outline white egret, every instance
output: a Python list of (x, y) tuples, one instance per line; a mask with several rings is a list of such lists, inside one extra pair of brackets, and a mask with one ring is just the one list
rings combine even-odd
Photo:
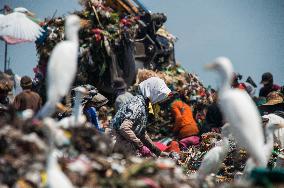
[(66, 18), (65, 25), (65, 32), (67, 40), (61, 42), (56, 45), (52, 52), (48, 63), (47, 76), (47, 92), (48, 100), (44, 106), (37, 115), (36, 118), (42, 118), (50, 115), (54, 112), (56, 103), (58, 103), (61, 99), (61, 98), (67, 94), (74, 80), (76, 73), (77, 69), (78, 47), (79, 45), (78, 32), (80, 28), (80, 20), (78, 16), (74, 15), (71, 15)]
[(19, 75), (15, 74), (14, 77), (14, 93), (13, 91), (14, 96), (18, 95), (22, 90), (21, 85), (20, 87), (20, 83), (21, 77)]
[(221, 134), (222, 139), (221, 141), (217, 143), (217, 145), (208, 152), (204, 157), (199, 168), (197, 173), (197, 177), (201, 183), (208, 175), (209, 175), (212, 173), (216, 174), (218, 171), (222, 163), (227, 155), (229, 148), (229, 138), (228, 140), (229, 134), (229, 125), (227, 124), (223, 126)]
[[(284, 124), (267, 123), (265, 126), (265, 130), (266, 142), (263, 149), (263, 153), (265, 154), (266, 159), (265, 163), (266, 161), (265, 167), (269, 161), (273, 149), (274, 141), (274, 134), (277, 130), (282, 129), (284, 128)], [(244, 171), (244, 175), (246, 176), (250, 173), (252, 169), (256, 167), (256, 165), (253, 160), (252, 158), (249, 158), (246, 163), (246, 165)]]
[(79, 117), (82, 113), (83, 109), (81, 102), (82, 104), (83, 95), (87, 94), (87, 89), (83, 87), (79, 86), (80, 87), (77, 87), (73, 89), (75, 92), (75, 97), (73, 110), (72, 114), (74, 115), (75, 121), (75, 126), (78, 123)]
[(28, 16), (33, 17), (35, 15), (25, 8), (21, 7), (19, 7), (14, 9), (12, 13), (5, 15), (0, 15), (0, 36), (5, 36), (12, 37), (18, 39), (26, 40), (30, 41), (34, 41), (42, 35), (43, 30), (38, 24), (31, 20)]
[(212, 69), (217, 70), (222, 79), (221, 87), (219, 93), (219, 102), (221, 110), (225, 118), (229, 123), (231, 128), (231, 132), (233, 136), (236, 140), (239, 145), (247, 150), (257, 165), (258, 166), (265, 166), (266, 162), (266, 158), (263, 152), (264, 140), (261, 118), (256, 106), (249, 95), (244, 91), (238, 89), (234, 89), (230, 87), (233, 74), (234, 70), (231, 62), (228, 58), (224, 57), (219, 57), (213, 63), (206, 66), (207, 69)]
[(61, 128), (65, 128), (65, 129), (75, 126), (79, 126), (84, 124), (84, 122), (85, 124), (87, 119), (85, 115), (79, 115), (77, 121), (77, 123), (75, 123), (75, 116), (71, 115), (73, 116), (69, 116), (62, 119), (56, 123), (56, 126)]
[(55, 126), (55, 122), (53, 119), (49, 118), (45, 118), (44, 121), (45, 124), (49, 130), (49, 135), (50, 149), (48, 154), (47, 169), (47, 186), (51, 188), (57, 188), (61, 187), (68, 188), (73, 188), (73, 186), (71, 182), (67, 176), (62, 172), (58, 163), (57, 159), (59, 152), (55, 147), (54, 144), (55, 135), (53, 130)]
[[(270, 126), (274, 124), (284, 124), (284, 118), (281, 117), (275, 114), (270, 114), (262, 116), (263, 118), (268, 120), (267, 125), (268, 126)], [(284, 128), (279, 128), (281, 129), (278, 129), (274, 131), (274, 135), (280, 145), (280, 148), (283, 148), (284, 146)]]
[(81, 103), (82, 103), (83, 96), (88, 93), (87, 89), (85, 87), (79, 86), (73, 89), (74, 92), (75, 90), (75, 94), (74, 105), (72, 111), (72, 115), (64, 118), (60, 120), (60, 121), (56, 123), (57, 127), (68, 128), (71, 126), (76, 126), (84, 124), (86, 122), (86, 118), (83, 114), (82, 112), (83, 108)]

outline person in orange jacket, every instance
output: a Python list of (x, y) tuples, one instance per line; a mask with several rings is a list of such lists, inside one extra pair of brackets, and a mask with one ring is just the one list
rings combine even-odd
[(194, 120), (192, 111), (190, 106), (181, 100), (180, 99), (178, 95), (177, 94), (174, 100), (171, 104), (171, 109), (173, 116), (175, 120), (173, 130), (176, 134), (179, 139), (181, 139), (192, 136), (197, 135), (198, 135), (199, 131), (198, 126), (195, 120)]

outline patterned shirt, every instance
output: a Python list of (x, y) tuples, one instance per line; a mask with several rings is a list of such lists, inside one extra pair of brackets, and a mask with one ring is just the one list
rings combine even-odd
[(132, 98), (133, 96), (132, 94), (128, 92), (124, 92), (123, 94), (118, 95), (115, 101), (115, 110), (116, 112), (120, 109), (122, 105)]
[(111, 124), (114, 129), (118, 130), (120, 126), (123, 122), (126, 119), (131, 120), (133, 123), (132, 129), (133, 131), (136, 135), (140, 135), (144, 133), (145, 131), (148, 117), (147, 106), (144, 98), (141, 94), (136, 96), (132, 97), (129, 101), (123, 104), (114, 117)]

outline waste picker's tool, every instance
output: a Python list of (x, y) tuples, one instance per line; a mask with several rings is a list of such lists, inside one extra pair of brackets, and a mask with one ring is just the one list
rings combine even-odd
[(123, 0), (123, 2), (129, 6), (134, 13), (135, 11), (135, 14), (138, 14), (139, 12), (138, 8), (130, 1), (128, 0)]
[(121, 0), (116, 0), (120, 5), (121, 6), (129, 13), (131, 14), (135, 14), (134, 13), (131, 8), (130, 8)]

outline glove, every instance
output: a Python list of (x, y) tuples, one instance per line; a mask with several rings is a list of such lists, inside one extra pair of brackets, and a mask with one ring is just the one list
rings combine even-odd
[(190, 145), (195, 145), (199, 144), (200, 140), (201, 139), (197, 136), (189, 136), (191, 137), (187, 137), (179, 141), (179, 143), (182, 147), (186, 148)]
[(152, 156), (152, 154), (150, 150), (145, 146), (141, 147), (139, 150), (139, 152), (142, 156), (147, 157)]

